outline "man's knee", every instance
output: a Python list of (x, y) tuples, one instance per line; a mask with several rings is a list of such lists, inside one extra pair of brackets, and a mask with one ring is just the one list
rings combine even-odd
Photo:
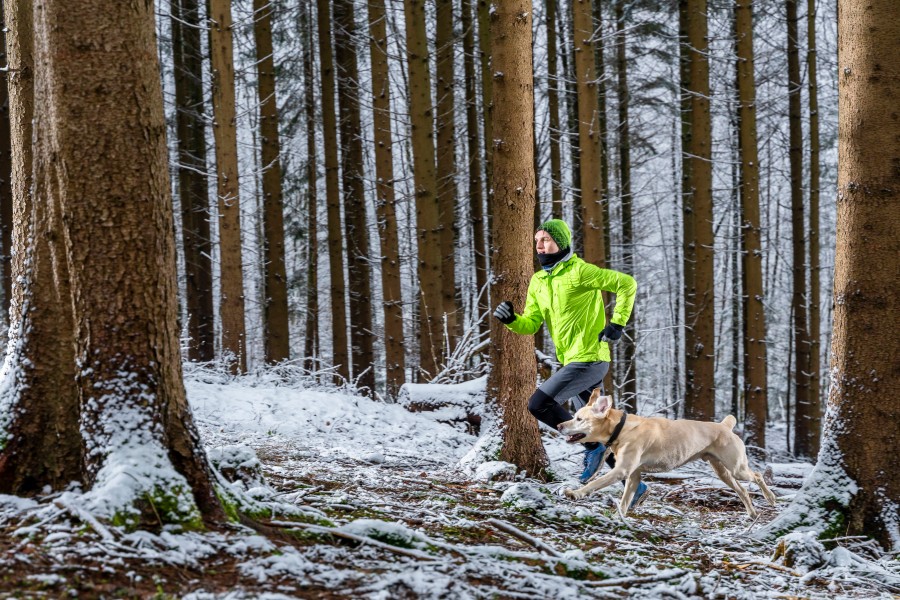
[(530, 398), (528, 404), (528, 409), (533, 416), (537, 417), (547, 409), (549, 403), (554, 403), (554, 399), (538, 388)]

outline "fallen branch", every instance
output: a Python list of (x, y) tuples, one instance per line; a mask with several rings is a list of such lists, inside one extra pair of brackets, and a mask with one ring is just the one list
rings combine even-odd
[(104, 541), (111, 542), (115, 541), (113, 534), (94, 517), (92, 515), (76, 506), (68, 503), (60, 497), (53, 501), (54, 505), (65, 510), (88, 525), (98, 533)]
[(403, 548), (384, 543), (374, 539), (345, 532), (334, 528), (302, 523), (294, 523), (273, 521), (269, 524), (283, 527), (304, 529), (358, 542), (362, 544), (366, 544), (398, 554), (422, 560), (434, 560), (434, 557), (426, 553), (410, 549)]
[(540, 550), (556, 558), (561, 558), (564, 556), (552, 547), (540, 540), (522, 531), (510, 524), (495, 518), (490, 518), (487, 522), (502, 531), (520, 539)]
[(675, 569), (673, 570), (665, 570), (656, 575), (640, 577), (631, 577), (612, 579), (608, 579), (594, 582), (590, 581), (581, 583), (593, 587), (610, 587), (625, 586), (664, 581), (682, 576), (689, 571), (682, 569)]
[(788, 573), (793, 576), (797, 577), (801, 577), (801, 574), (789, 568), (777, 564), (760, 561), (749, 561), (749, 562), (738, 564), (729, 564), (728, 566), (744, 571), (743, 570), (752, 566), (761, 566), (770, 568)]

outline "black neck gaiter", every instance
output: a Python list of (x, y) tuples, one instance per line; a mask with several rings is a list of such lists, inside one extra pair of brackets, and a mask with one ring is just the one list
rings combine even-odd
[(571, 248), (565, 248), (555, 253), (539, 254), (537, 255), (540, 264), (545, 271), (550, 271), (555, 265), (568, 256), (571, 252)]

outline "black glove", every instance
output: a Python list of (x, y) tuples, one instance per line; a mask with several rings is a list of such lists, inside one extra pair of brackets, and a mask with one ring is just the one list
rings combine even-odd
[(514, 312), (512, 303), (505, 301), (499, 304), (493, 312), (493, 316), (495, 317), (503, 323), (508, 325), (514, 322), (517, 318)]
[(609, 323), (600, 333), (598, 337), (599, 341), (616, 342), (621, 338), (623, 334), (624, 327), (625, 326), (613, 323)]

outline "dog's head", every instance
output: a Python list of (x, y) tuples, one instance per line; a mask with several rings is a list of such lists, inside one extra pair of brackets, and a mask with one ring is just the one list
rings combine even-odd
[(608, 426), (610, 411), (613, 407), (613, 400), (611, 396), (603, 396), (598, 388), (592, 394), (588, 404), (577, 411), (573, 419), (559, 424), (557, 428), (565, 436), (568, 443), (603, 442), (608, 439), (615, 424)]

